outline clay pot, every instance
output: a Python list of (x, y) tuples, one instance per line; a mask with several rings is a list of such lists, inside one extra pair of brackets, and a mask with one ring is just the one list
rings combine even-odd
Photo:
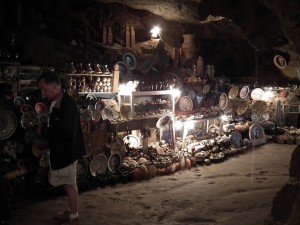
[(192, 167), (196, 166), (196, 162), (197, 162), (195, 157), (191, 157), (190, 159), (191, 163), (191, 166), (194, 166)]
[(183, 157), (180, 162), (180, 169), (183, 170), (186, 168), (186, 162), (184, 157)]
[(187, 169), (191, 169), (191, 162), (189, 158), (186, 158), (185, 163), (186, 170)]
[(139, 181), (143, 179), (144, 175), (142, 171), (138, 168), (137, 167), (134, 171), (134, 172), (133, 176), (134, 180)]
[(148, 178), (150, 179), (156, 176), (157, 170), (157, 168), (153, 165), (151, 165), (147, 167), (148, 171)]
[(195, 41), (195, 37), (197, 37), (193, 34), (184, 34), (183, 37), (183, 41), (181, 49), (182, 49), (182, 57), (186, 60), (192, 59), (193, 58), (195, 54), (197, 49)]

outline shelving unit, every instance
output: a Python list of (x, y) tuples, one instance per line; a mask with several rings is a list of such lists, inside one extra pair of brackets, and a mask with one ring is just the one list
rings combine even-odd
[[(124, 106), (130, 108), (130, 112), (132, 116), (136, 116), (138, 113), (139, 108), (141, 108), (146, 111), (149, 110), (149, 111), (153, 110), (166, 109), (166, 108), (174, 114), (175, 114), (175, 98), (176, 98), (174, 90), (161, 90), (157, 91), (143, 91), (139, 92), (123, 93), (119, 93), (118, 96), (118, 101), (120, 105), (120, 107)], [(161, 100), (161, 98), (167, 97), (168, 95), (172, 105), (168, 105), (168, 102), (165, 100)]]

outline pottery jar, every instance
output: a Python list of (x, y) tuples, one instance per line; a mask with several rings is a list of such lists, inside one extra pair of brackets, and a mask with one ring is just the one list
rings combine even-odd
[(197, 37), (193, 34), (185, 34), (181, 36), (183, 36), (182, 51), (183, 57), (185, 60), (192, 59), (194, 56), (196, 52), (197, 48), (195, 41), (195, 37)]

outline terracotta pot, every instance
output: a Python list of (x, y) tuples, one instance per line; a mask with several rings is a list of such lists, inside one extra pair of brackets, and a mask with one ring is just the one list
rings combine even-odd
[(185, 60), (191, 59), (193, 58), (195, 54), (197, 49), (195, 41), (195, 37), (197, 37), (193, 34), (184, 34), (183, 37), (183, 43), (181, 49), (182, 47), (182, 55)]

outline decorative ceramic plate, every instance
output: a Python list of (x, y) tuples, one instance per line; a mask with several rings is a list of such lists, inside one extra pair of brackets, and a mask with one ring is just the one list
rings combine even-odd
[(107, 168), (108, 164), (108, 160), (106, 156), (103, 154), (99, 154), (94, 156), (90, 163), (90, 172), (93, 176), (97, 176), (97, 175), (106, 173)]
[(47, 110), (47, 108), (45, 104), (41, 102), (39, 102), (35, 104), (35, 112), (39, 114), (41, 113), (45, 113)]
[(254, 100), (260, 100), (263, 96), (264, 95), (264, 91), (260, 88), (256, 88), (252, 90), (251, 93), (251, 98)]
[(239, 92), (239, 90), (238, 86), (235, 86), (231, 87), (231, 88), (228, 93), (228, 98), (230, 99), (234, 99), (238, 96)]
[(92, 101), (96, 101), (97, 99), (96, 95), (92, 93), (89, 93), (88, 95), (87, 93), (86, 100)]
[(16, 107), (21, 107), (24, 103), (25, 105), (25, 100), (20, 96), (16, 96), (14, 99), (14, 103)]
[(157, 128), (161, 128), (169, 124), (171, 120), (171, 117), (169, 115), (165, 115), (163, 116), (157, 121), (156, 126)]
[(259, 115), (263, 113), (267, 108), (267, 104), (266, 102), (261, 100), (258, 100), (254, 102), (251, 108), (251, 109), (254, 114), (258, 114)]
[(86, 177), (88, 170), (88, 165), (87, 161), (83, 160), (84, 159), (79, 159), (77, 163), (76, 169), (77, 179), (84, 179)]
[(269, 121), (270, 115), (269, 113), (268, 113), (263, 113), (262, 116), (263, 119), (267, 121), (268, 119)]
[(236, 130), (232, 130), (234, 131), (231, 131), (230, 141), (232, 145), (238, 148), (241, 147), (242, 143), (243, 142), (241, 133)]
[(276, 67), (280, 69), (284, 69), (285, 68), (287, 64), (286, 60), (283, 56), (279, 55), (275, 55), (273, 59), (273, 61)]
[(196, 95), (195, 91), (193, 90), (189, 90), (188, 95), (191, 99), (194, 99)]
[(123, 57), (123, 61), (127, 66), (130, 70), (134, 70), (136, 68), (137, 64), (136, 56), (134, 54), (127, 52), (125, 53), (124, 53)]
[(109, 171), (114, 173), (121, 167), (122, 163), (122, 158), (120, 154), (116, 153), (112, 154), (109, 158), (108, 163), (108, 167)]
[(21, 124), (21, 125), (24, 129), (38, 125), (39, 121), (37, 117), (37, 114), (33, 112), (29, 112), (31, 111), (23, 113), (23, 115), (22, 115), (20, 120)]
[(256, 114), (252, 114), (251, 116), (251, 120), (255, 123), (259, 122), (260, 119), (258, 115)]
[(26, 112), (34, 112), (35, 111), (31, 105), (27, 104), (23, 104), (20, 109), (23, 114)]
[(260, 125), (255, 123), (256, 124), (252, 124), (249, 129), (249, 137), (251, 141), (256, 139), (260, 139), (265, 137), (265, 134), (263, 129)]
[(248, 95), (250, 91), (249, 87), (247, 86), (243, 86), (245, 87), (242, 87), (239, 94), (240, 96), (240, 98), (246, 98)]
[(0, 110), (0, 140), (4, 140), (8, 138), (12, 135), (13, 135), (17, 127), (17, 120), (16, 116), (13, 111), (7, 110)]
[(128, 144), (130, 148), (138, 148), (140, 146), (140, 142), (139, 138), (134, 135), (128, 135), (123, 138), (124, 144)]
[(125, 76), (129, 73), (129, 69), (127, 64), (126, 63), (122, 61), (119, 61), (116, 63), (119, 67), (120, 76)]
[(223, 93), (220, 95), (219, 102), (219, 106), (221, 109), (225, 109), (228, 103), (228, 98), (226, 94), (227, 93)]
[(190, 97), (186, 96), (182, 96), (184, 97), (181, 97), (178, 104), (179, 104), (179, 107), (181, 111), (191, 111), (193, 108), (193, 103)]
[(209, 93), (211, 89), (210, 85), (206, 84), (204, 85), (202, 90), (203, 94), (208, 94)]

